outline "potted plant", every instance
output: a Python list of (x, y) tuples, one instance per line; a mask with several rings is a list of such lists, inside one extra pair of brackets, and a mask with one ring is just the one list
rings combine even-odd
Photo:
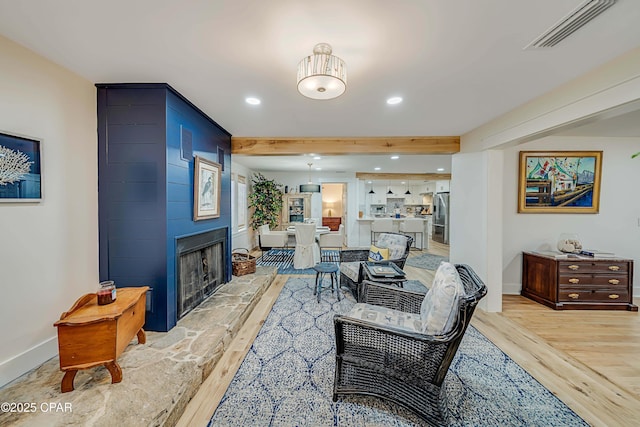
[(251, 226), (254, 231), (264, 224), (269, 224), (270, 229), (274, 229), (278, 224), (279, 215), (282, 207), (282, 185), (273, 180), (269, 180), (260, 173), (257, 173), (252, 176), (252, 189), (249, 195), (249, 207), (254, 209), (251, 221)]

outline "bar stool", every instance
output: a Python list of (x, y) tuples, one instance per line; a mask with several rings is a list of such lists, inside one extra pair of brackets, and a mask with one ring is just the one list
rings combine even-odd
[(393, 232), (393, 220), (390, 218), (383, 218), (381, 219), (375, 219), (371, 224), (371, 243), (375, 245), (376, 239), (376, 234), (389, 232)]
[(317, 302), (320, 303), (320, 295), (323, 288), (322, 284), (325, 275), (329, 274), (331, 281), (331, 289), (332, 293), (337, 290), (337, 298), (339, 302), (341, 299), (338, 280), (337, 275), (339, 268), (337, 264), (325, 262), (321, 262), (316, 264), (313, 268), (316, 272), (316, 278), (315, 282), (314, 295), (317, 295)]
[[(410, 218), (402, 221), (399, 226), (399, 231), (405, 234), (413, 234), (414, 240), (415, 248), (422, 250), (424, 243), (424, 220), (417, 218)], [(421, 238), (421, 244), (418, 248), (417, 241), (417, 235), (420, 234)]]

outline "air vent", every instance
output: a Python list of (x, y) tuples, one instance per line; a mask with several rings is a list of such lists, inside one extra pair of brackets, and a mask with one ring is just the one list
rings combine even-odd
[(556, 45), (600, 14), (614, 4), (617, 0), (586, 0), (570, 13), (525, 47), (524, 49), (535, 49), (552, 47)]

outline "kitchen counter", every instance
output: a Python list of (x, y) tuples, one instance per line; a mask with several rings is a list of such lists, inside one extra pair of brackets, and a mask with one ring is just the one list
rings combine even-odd
[[(357, 218), (357, 221), (364, 222), (370, 222), (379, 219), (391, 218), (395, 222), (399, 222), (404, 220), (405, 219), (413, 219), (417, 217), (404, 217), (396, 218), (395, 216), (377, 217), (366, 216), (361, 218)], [(422, 217), (418, 217), (418, 219), (422, 219), (426, 221), (432, 220), (431, 219), (432, 215), (426, 215)]]
[[(399, 218), (391, 217), (379, 217), (365, 216), (361, 218), (357, 218), (359, 235), (358, 245), (364, 247), (371, 245), (371, 224), (374, 220), (388, 218), (392, 219), (394, 232), (399, 232), (399, 224), (406, 219), (412, 219), (416, 217), (403, 217)], [(421, 244), (421, 236), (422, 238), (422, 249), (429, 249), (429, 242), (432, 232), (432, 215), (425, 215), (422, 217), (418, 217), (418, 219), (422, 219), (424, 223), (424, 228), (423, 235), (417, 237), (417, 244)]]

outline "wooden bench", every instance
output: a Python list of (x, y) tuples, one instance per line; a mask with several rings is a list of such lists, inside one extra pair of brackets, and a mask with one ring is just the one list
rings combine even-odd
[(58, 321), (53, 324), (57, 327), (60, 364), (60, 369), (65, 372), (60, 388), (63, 393), (74, 390), (73, 381), (78, 370), (103, 365), (109, 370), (114, 384), (122, 381), (122, 371), (116, 360), (136, 335), (140, 345), (147, 341), (143, 327), (145, 320), (146, 294), (149, 286), (131, 288), (118, 288), (116, 300), (112, 304), (97, 305), (97, 295), (93, 293), (87, 294), (78, 299), (69, 311), (63, 313)]

